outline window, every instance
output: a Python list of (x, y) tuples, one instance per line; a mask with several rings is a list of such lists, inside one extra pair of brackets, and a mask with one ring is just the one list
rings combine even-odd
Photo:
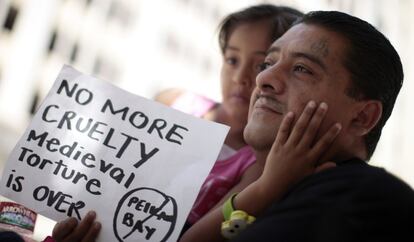
[(56, 42), (57, 37), (58, 33), (57, 35), (57, 30), (54, 30), (51, 36), (48, 48), (48, 51), (51, 52), (54, 50)]
[(73, 46), (70, 57), (70, 60), (72, 63), (76, 61), (79, 49), (79, 46), (76, 42)]
[(18, 9), (16, 7), (12, 6), (10, 6), (8, 11), (6, 19), (3, 26), (4, 29), (7, 30), (11, 31), (13, 29), (18, 13)]
[(30, 111), (29, 109), (31, 115), (34, 115), (37, 110), (39, 103), (39, 93), (40, 92), (36, 91), (33, 93), (31, 105), (30, 107)]
[(94, 63), (93, 70), (94, 75), (98, 76), (98, 77), (112, 82), (116, 82), (120, 72), (117, 66), (107, 58), (98, 57), (95, 61)]

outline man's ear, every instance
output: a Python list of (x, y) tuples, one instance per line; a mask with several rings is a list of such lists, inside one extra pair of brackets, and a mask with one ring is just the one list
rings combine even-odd
[(382, 103), (377, 100), (369, 100), (365, 101), (361, 101), (358, 106), (356, 115), (352, 121), (352, 130), (356, 132), (354, 133), (359, 136), (363, 136), (370, 132), (373, 129), (380, 119), (382, 115)]

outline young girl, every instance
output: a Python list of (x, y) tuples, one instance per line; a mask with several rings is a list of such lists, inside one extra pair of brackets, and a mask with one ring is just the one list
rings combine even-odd
[(292, 23), (302, 15), (299, 11), (286, 7), (282, 7), (266, 4), (262, 4), (249, 7), (229, 15), (220, 23), (219, 36), (219, 43), (223, 59), (221, 70), (221, 80), (222, 102), (217, 103), (205, 97), (179, 89), (169, 89), (158, 94), (155, 99), (165, 104), (187, 113), (230, 126), (230, 130), (217, 160), (209, 175), (202, 186), (184, 227), (183, 232), (214, 207), (221, 205), (230, 195), (241, 190), (260, 176), (263, 167), (255, 163), (255, 157), (250, 147), (246, 145), (243, 136), (243, 130), (247, 122), (248, 108), (251, 94), (255, 86), (255, 79), (264, 60), (267, 48), (289, 28)]

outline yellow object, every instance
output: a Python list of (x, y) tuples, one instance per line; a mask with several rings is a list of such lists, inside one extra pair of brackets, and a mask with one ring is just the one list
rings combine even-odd
[(240, 231), (244, 230), (247, 226), (255, 221), (255, 217), (249, 215), (245, 212), (241, 210), (236, 210), (232, 212), (231, 211), (230, 219), (223, 222), (221, 227), (221, 231), (224, 238), (229, 239), (230, 239), (236, 236)]

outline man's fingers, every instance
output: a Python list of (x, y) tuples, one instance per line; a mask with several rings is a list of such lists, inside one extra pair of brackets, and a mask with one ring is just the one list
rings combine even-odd
[(94, 222), (87, 233), (84, 237), (82, 241), (83, 242), (94, 242), (96, 239), (101, 228), (101, 224), (98, 222)]
[(82, 240), (81, 240), (89, 231), (92, 227), (93, 224), (96, 217), (96, 213), (93, 211), (89, 211), (86, 215), (81, 221), (78, 225), (76, 229), (74, 231), (68, 238), (67, 242), (73, 242), (84, 241)]
[[(94, 223), (96, 217), (96, 213), (93, 211), (89, 211), (83, 219), (79, 222), (74, 218), (69, 218), (63, 221), (56, 224), (53, 230), (52, 235), (53, 239), (57, 242), (92, 242), (96, 236), (100, 229), (100, 224)], [(89, 237), (85, 237), (86, 234)]]
[(57, 242), (61, 242), (65, 241), (63, 239), (73, 232), (76, 227), (78, 223), (78, 222), (75, 218), (71, 217), (72, 218), (69, 218), (56, 224), (54, 227), (52, 234), (53, 239)]

